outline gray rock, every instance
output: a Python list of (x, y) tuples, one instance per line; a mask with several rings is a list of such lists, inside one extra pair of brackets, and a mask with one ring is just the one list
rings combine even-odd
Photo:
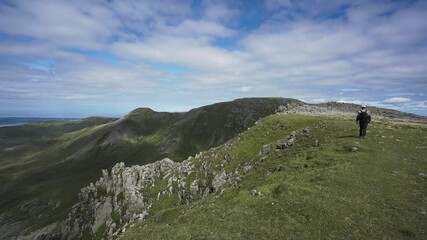
[(356, 152), (360, 149), (356, 147), (352, 147), (351, 150), (351, 152)]
[(289, 103), (285, 104), (287, 105), (280, 105), (276, 111), (275, 109), (275, 113), (278, 114), (285, 113), (289, 106)]
[(102, 172), (102, 176), (105, 178), (109, 177), (107, 176), (109, 175), (107, 170), (105, 169), (103, 169)]
[(419, 177), (420, 176), (424, 178), (427, 178), (427, 174), (423, 173), (419, 173)]
[(199, 191), (199, 187), (198, 180), (195, 180), (191, 183), (190, 188), (190, 192), (192, 195), (196, 195)]
[(227, 177), (226, 173), (224, 172), (226, 171), (222, 171), (222, 172), (216, 175), (215, 176), (212, 182), (212, 186), (216, 192), (221, 186), (222, 186), (226, 183)]
[(304, 128), (303, 131), (304, 134), (310, 134), (310, 129), (308, 128)]
[(168, 158), (165, 158), (160, 161), (163, 163), (165, 163), (169, 165), (173, 165), (176, 163), (174, 161)]
[(125, 166), (126, 165), (122, 162), (118, 163), (112, 168), (112, 175), (116, 175), (119, 174), (120, 171), (124, 170)]
[(256, 197), (262, 196), (262, 193), (256, 190), (257, 189), (253, 189), (250, 191), (250, 195)]
[(246, 173), (252, 169), (252, 166), (250, 165), (245, 165), (243, 168), (244, 173)]
[(319, 147), (320, 146), (320, 142), (317, 138), (314, 143), (314, 147)]
[(260, 154), (268, 154), (271, 150), (271, 144), (267, 144), (263, 145), (262, 150), (261, 148)]
[(276, 146), (277, 149), (285, 149), (295, 144), (296, 138), (296, 136), (295, 135), (291, 135), (289, 138), (283, 139), (278, 142)]
[(108, 196), (105, 200), (105, 202), (99, 204), (99, 205), (95, 210), (95, 212), (93, 216), (94, 218), (94, 222), (92, 226), (92, 233), (94, 234), (102, 224), (104, 224), (105, 221), (111, 218), (112, 209), (111, 198), (109, 197)]

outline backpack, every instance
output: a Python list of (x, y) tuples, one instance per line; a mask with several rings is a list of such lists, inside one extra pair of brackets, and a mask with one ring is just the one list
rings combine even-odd
[(361, 111), (359, 115), (359, 120), (362, 122), (369, 122), (370, 120), (370, 114), (366, 111)]

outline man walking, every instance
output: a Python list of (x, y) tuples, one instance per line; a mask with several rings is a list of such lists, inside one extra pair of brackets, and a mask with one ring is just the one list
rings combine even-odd
[(364, 138), (365, 138), (368, 124), (369, 124), (371, 120), (371, 116), (369, 112), (369, 111), (366, 110), (366, 105), (362, 105), (361, 110), (358, 111), (358, 114), (356, 119), (356, 123), (359, 123), (360, 128), (359, 133), (359, 137)]

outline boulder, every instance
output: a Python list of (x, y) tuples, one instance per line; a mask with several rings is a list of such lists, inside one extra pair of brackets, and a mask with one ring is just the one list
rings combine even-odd
[(310, 133), (310, 129), (308, 128), (304, 128), (303, 130), (303, 134), (305, 134), (309, 135)]
[(271, 144), (267, 144), (263, 145), (262, 150), (261, 148), (260, 154), (268, 154), (271, 150)]
[(262, 196), (262, 193), (261, 192), (256, 190), (257, 189), (253, 189), (250, 191), (250, 195), (256, 197)]
[(212, 186), (215, 191), (216, 191), (222, 186), (226, 183), (227, 177), (226, 173), (224, 172), (226, 171), (222, 171), (222, 172), (216, 175), (215, 176), (212, 182)]
[(296, 138), (296, 136), (294, 135), (292, 135), (288, 138), (286, 138), (279, 141), (276, 146), (277, 149), (285, 149), (295, 144)]
[(250, 165), (245, 165), (243, 168), (244, 173), (246, 173), (252, 169), (252, 166)]

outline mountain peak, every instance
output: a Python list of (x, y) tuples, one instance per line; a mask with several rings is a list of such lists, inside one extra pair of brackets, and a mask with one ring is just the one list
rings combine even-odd
[(137, 108), (128, 113), (128, 115), (139, 114), (153, 113), (157, 112), (152, 109), (148, 107), (140, 107), (138, 108)]

